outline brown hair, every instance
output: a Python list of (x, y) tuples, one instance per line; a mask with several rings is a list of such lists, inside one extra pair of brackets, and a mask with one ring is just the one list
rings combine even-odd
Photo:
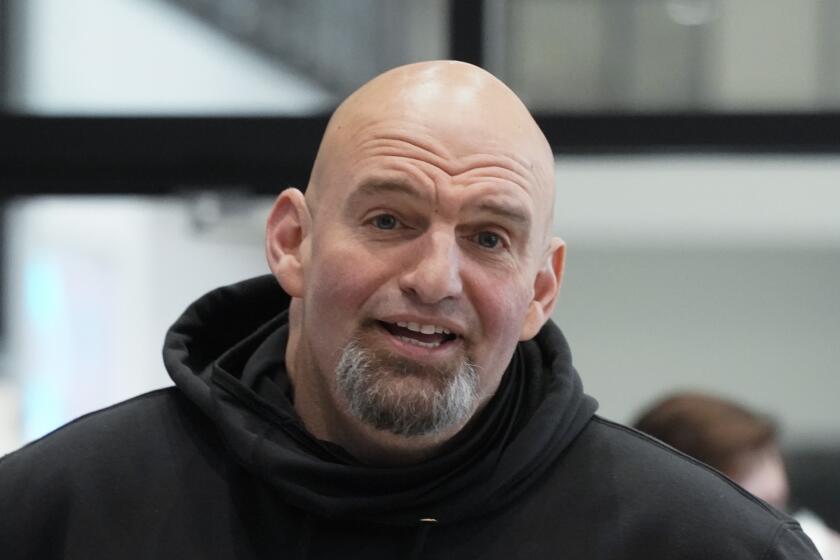
[(755, 413), (733, 402), (713, 396), (699, 393), (678, 393), (661, 400), (643, 413), (635, 423), (634, 427), (711, 466), (730, 476), (734, 476), (740, 460), (750, 453), (776, 443), (777, 435), (776, 425), (771, 419)]

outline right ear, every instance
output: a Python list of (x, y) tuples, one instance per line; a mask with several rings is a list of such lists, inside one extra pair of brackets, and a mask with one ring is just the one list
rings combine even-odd
[(293, 297), (302, 297), (304, 284), (303, 248), (310, 232), (311, 222), (309, 211), (303, 193), (296, 188), (287, 188), (277, 198), (269, 214), (266, 231), (266, 256), (270, 269), (286, 293)]

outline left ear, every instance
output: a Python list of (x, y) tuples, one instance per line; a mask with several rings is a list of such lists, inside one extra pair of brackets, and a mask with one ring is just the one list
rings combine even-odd
[(534, 282), (533, 298), (530, 303), (520, 336), (521, 341), (529, 340), (535, 336), (549, 318), (554, 308), (562, 281), (565, 259), (565, 243), (561, 238), (553, 237), (543, 265), (536, 275)]

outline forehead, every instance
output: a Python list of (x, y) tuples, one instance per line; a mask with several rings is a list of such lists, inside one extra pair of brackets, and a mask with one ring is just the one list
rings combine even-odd
[(385, 158), (400, 158), (408, 162), (412, 160), (432, 166), (451, 177), (456, 178), (479, 169), (495, 168), (500, 174), (511, 177), (516, 176), (522, 187), (529, 190), (546, 180), (539, 176), (539, 168), (516, 143), (498, 134), (491, 128), (480, 129), (472, 126), (459, 126), (455, 123), (442, 126), (426, 123), (414, 123), (391, 119), (383, 119), (368, 123), (357, 130), (348, 146), (351, 150), (349, 161), (351, 165), (364, 165), (370, 158), (380, 158), (379, 163), (386, 164)]
[(537, 208), (550, 208), (553, 196), (553, 160), (547, 163), (540, 147), (523, 135), (479, 120), (455, 116), (441, 120), (440, 115), (430, 116), (405, 113), (397, 117), (390, 115), (367, 115), (345, 128), (331, 160), (331, 183), (338, 183), (345, 194), (372, 175), (406, 175), (408, 179), (428, 187), (447, 185), (466, 187), (475, 186), (495, 186), (497, 190), (513, 190), (513, 195), (530, 199)]

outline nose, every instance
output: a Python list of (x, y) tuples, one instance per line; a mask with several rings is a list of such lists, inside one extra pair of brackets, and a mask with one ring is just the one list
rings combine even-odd
[(418, 240), (420, 242), (411, 248), (413, 252), (411, 263), (400, 276), (399, 285), (403, 292), (413, 295), (421, 304), (434, 304), (460, 295), (463, 289), (461, 275), (460, 252), (453, 232), (437, 231), (429, 232)]

